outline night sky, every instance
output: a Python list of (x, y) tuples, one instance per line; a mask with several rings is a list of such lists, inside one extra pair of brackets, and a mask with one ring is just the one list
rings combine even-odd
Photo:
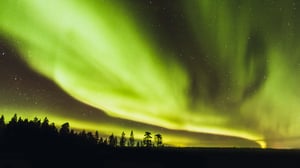
[(5, 114), (7, 120), (15, 113), (22, 117), (47, 117), (58, 125), (68, 121), (73, 129), (98, 130), (104, 137), (111, 134), (120, 135), (124, 130), (129, 136), (130, 130), (134, 131), (137, 137), (142, 138), (145, 131), (162, 134), (166, 144), (176, 146), (235, 147), (253, 147), (296, 148), (300, 147), (300, 34), (300, 3), (296, 0), (94, 0), (82, 1), (62, 0), (40, 1), (2, 0), (0, 14), (0, 114)]

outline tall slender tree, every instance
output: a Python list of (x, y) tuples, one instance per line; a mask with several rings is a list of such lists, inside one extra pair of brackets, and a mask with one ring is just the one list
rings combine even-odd
[(109, 146), (114, 147), (118, 146), (117, 145), (117, 137), (116, 137), (112, 134), (111, 134), (108, 139), (109, 143), (108, 141)]
[[(103, 145), (104, 143), (104, 141), (102, 137), (101, 136), (98, 143)], [(105, 143), (105, 145), (106, 145), (106, 144)]]
[(129, 141), (128, 147), (129, 146), (130, 147), (134, 147), (135, 142), (134, 135), (133, 131), (131, 130)]
[(119, 144), (120, 142), (120, 147), (125, 147), (125, 146), (127, 139), (126, 139), (124, 131), (123, 131), (121, 135), (120, 141)]
[(95, 133), (95, 137), (98, 144), (99, 138), (99, 133), (96, 129)]
[(3, 115), (1, 115), (0, 120), (0, 129), (3, 129), (5, 126), (5, 119)]
[(4, 134), (5, 126), (5, 120), (3, 115), (1, 115), (0, 122), (0, 145), (1, 143), (2, 142), (4, 138), (2, 138)]

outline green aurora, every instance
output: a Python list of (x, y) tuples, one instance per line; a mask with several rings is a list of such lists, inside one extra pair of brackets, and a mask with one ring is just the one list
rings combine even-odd
[[(54, 82), (63, 90), (76, 100), (106, 112), (109, 116), (149, 124), (167, 129), (236, 137), (253, 141), (263, 147), (300, 147), (300, 143), (297, 138), (300, 134), (300, 104), (298, 103), (300, 96), (299, 82), (300, 62), (300, 46), (299, 36), (300, 24), (299, 15), (300, 3), (295, 0), (228, 0), (154, 1), (117, 1), (91, 0), (87, 1), (53, 0), (46, 3), (39, 0), (24, 1), (12, 0), (2, 0), (0, 4), (0, 34), (8, 40), (21, 54), (22, 59), (35, 71)], [(62, 111), (56, 112), (51, 108), (44, 111), (28, 110), (21, 107), (12, 107), (2, 113), (11, 115), (16, 111), (24, 116), (46, 115), (55, 122), (61, 123), (67, 119), (71, 124), (78, 128), (93, 129), (104, 127), (109, 131), (116, 132), (121, 129), (133, 129), (120, 123), (96, 122), (92, 119), (83, 122), (80, 117), (70, 117)], [(166, 143), (183, 146), (201, 146), (201, 140), (166, 134)], [(143, 128), (136, 128), (137, 134), (142, 135)], [(222, 143), (209, 146), (223, 146)], [(243, 146), (241, 143), (234, 146)]]

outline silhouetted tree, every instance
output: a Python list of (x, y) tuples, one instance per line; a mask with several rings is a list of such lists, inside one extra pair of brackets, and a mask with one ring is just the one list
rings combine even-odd
[(134, 142), (135, 144), (134, 140), (135, 142), (133, 131), (131, 130), (129, 141), (128, 147), (129, 146), (130, 147), (134, 147)]
[(33, 122), (36, 127), (40, 127), (41, 125), (41, 120), (36, 117), (35, 116)]
[(160, 134), (156, 134), (155, 137), (155, 144), (158, 148), (159, 147), (163, 146), (162, 139), (162, 135)]
[(8, 124), (13, 126), (17, 124), (17, 119), (18, 121), (17, 114), (14, 114), (14, 115), (9, 122), (10, 123)]
[(1, 115), (0, 120), (0, 129), (4, 129), (5, 127), (5, 119), (3, 115)]
[(5, 127), (5, 120), (3, 115), (1, 115), (0, 120), (0, 144), (3, 143), (4, 137), (3, 139)]
[(76, 135), (75, 131), (72, 129), (71, 128), (70, 135)]
[(138, 146), (138, 148), (142, 146), (142, 141), (138, 141), (136, 145), (137, 148)]
[[(130, 136), (127, 141), (124, 131), (122, 132), (119, 143), (118, 142), (118, 138), (112, 134), (104, 140), (101, 136), (100, 138), (97, 130), (94, 135), (92, 132), (85, 133), (85, 129), (78, 133), (73, 130), (74, 129), (70, 130), (70, 126), (68, 122), (64, 123), (58, 131), (54, 123), (49, 124), (48, 118), (46, 116), (42, 121), (36, 117), (32, 120), (24, 119), (20, 117), (18, 118), (16, 113), (7, 124), (5, 124), (3, 114), (0, 118), (0, 146), (13, 146), (13, 148), (19, 148), (23, 146), (33, 146), (37, 149), (44, 146), (53, 145), (60, 145), (64, 144), (64, 146), (73, 148), (75, 146), (68, 146), (71, 145), (97, 145), (95, 144), (104, 145), (108, 145), (112, 147), (116, 147), (118, 145), (121, 147), (127, 146), (125, 145), (128, 141), (128, 146), (134, 147), (135, 141), (133, 131), (131, 131)], [(136, 146), (140, 147), (144, 146), (149, 147), (153, 146), (152, 141), (152, 137), (150, 132), (145, 132), (144, 139), (140, 141), (137, 141)], [(156, 134), (154, 138), (155, 146), (162, 146), (162, 138), (161, 134)]]
[(99, 134), (97, 130), (95, 132), (95, 138), (98, 144), (99, 138)]
[(103, 142), (104, 145), (109, 145), (108, 142), (107, 138), (105, 138), (105, 140)]
[(49, 126), (49, 121), (47, 117), (45, 117), (42, 123), (41, 127), (44, 128), (48, 128)]
[(86, 131), (84, 129), (80, 132), (79, 136), (80, 134), (80, 136), (85, 138), (86, 136)]
[(88, 132), (86, 138), (87, 142), (90, 144), (96, 144), (97, 142), (97, 141), (94, 137), (92, 133), (93, 132)]
[(16, 143), (17, 138), (18, 140), (17, 134), (18, 136), (18, 132), (20, 132), (18, 128), (17, 129), (18, 123), (17, 124), (18, 117), (17, 119), (17, 114), (14, 114), (13, 116), (6, 127), (6, 131), (5, 131), (7, 136), (9, 136), (10, 140), (8, 140), (12, 143)]
[(18, 124), (22, 124), (23, 122), (22, 118), (20, 116), (17, 122)]
[(104, 144), (104, 141), (102, 137), (100, 137), (99, 142), (99, 144)]
[(54, 123), (51, 123), (49, 126), (49, 132), (50, 132), (52, 136), (58, 134), (57, 128), (56, 127)]
[(112, 133), (109, 137), (109, 143), (108, 141), (109, 145), (109, 146), (116, 147), (117, 143), (117, 137), (115, 137)]
[(62, 125), (59, 133), (62, 135), (66, 135), (69, 134), (70, 130), (70, 126), (68, 122), (67, 122), (63, 124)]
[(126, 139), (124, 131), (123, 131), (121, 135), (120, 142), (120, 147), (125, 147), (126, 141)]
[(143, 141), (143, 145), (147, 147), (151, 147), (152, 145), (152, 143), (151, 138), (152, 140), (151, 132), (145, 132)]

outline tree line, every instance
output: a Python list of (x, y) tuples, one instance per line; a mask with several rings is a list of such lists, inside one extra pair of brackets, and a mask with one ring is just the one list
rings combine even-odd
[(113, 133), (107, 137), (100, 137), (98, 131), (95, 131), (95, 133), (90, 132), (86, 132), (85, 130), (80, 131), (80, 132), (70, 128), (70, 124), (66, 122), (58, 129), (53, 122), (51, 124), (46, 116), (43, 120), (41, 120), (35, 116), (33, 120), (23, 119), (15, 114), (6, 125), (5, 120), (3, 114), (0, 118), (0, 145), (14, 144), (15, 146), (20, 145), (26, 145), (31, 144), (36, 146), (37, 145), (79, 145), (79, 146), (86, 145), (94, 145), (106, 147), (164, 147), (163, 140), (161, 133), (155, 134), (153, 139), (151, 132), (146, 131), (143, 138), (141, 140), (135, 139), (134, 132), (131, 130), (129, 137), (127, 138), (124, 130), (119, 137), (114, 135)]

